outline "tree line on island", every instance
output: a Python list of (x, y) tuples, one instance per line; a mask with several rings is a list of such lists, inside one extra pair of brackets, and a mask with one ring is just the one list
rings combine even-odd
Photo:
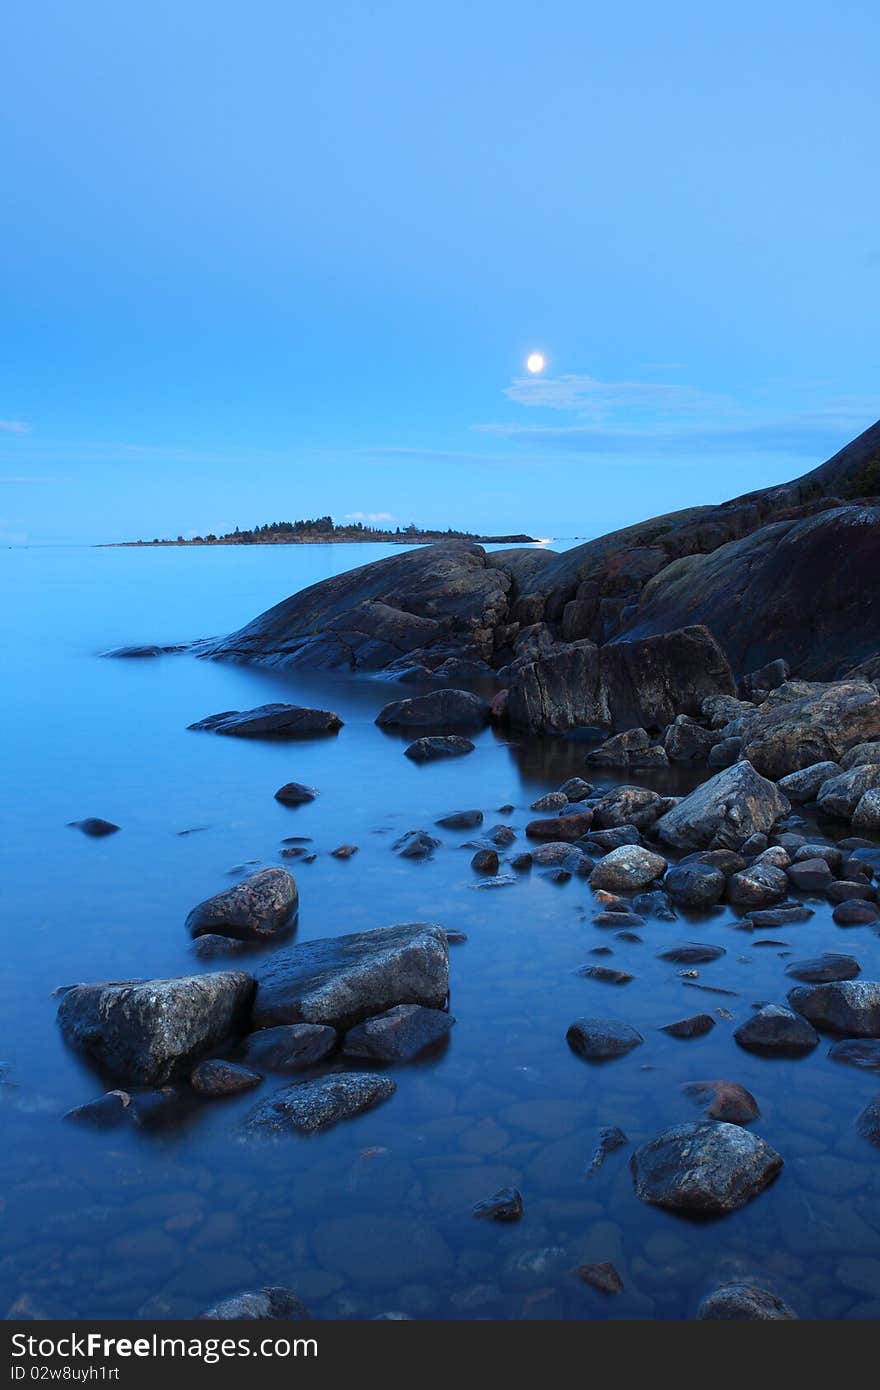
[(218, 535), (213, 532), (188, 538), (182, 535), (169, 539), (154, 538), (150, 541), (122, 542), (127, 545), (155, 545), (274, 544), (318, 543), (347, 541), (409, 543), (424, 541), (458, 540), (474, 542), (525, 543), (533, 541), (534, 537), (524, 534), (490, 536), (452, 528), (436, 529), (422, 527), (413, 522), (392, 528), (377, 526), (360, 520), (336, 523), (329, 514), (318, 518), (271, 522), (245, 529), (236, 526), (233, 531)]

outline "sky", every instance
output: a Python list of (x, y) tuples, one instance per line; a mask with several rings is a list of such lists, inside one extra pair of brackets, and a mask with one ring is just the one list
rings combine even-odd
[[(679, 0), (541, 0), (185, 0), (5, 0), (0, 17), (0, 176), (0, 544), (70, 543), (199, 534), (312, 515), (551, 536), (588, 536), (681, 506), (721, 499), (806, 472), (880, 417), (880, 87), (876, 79), (880, 10), (874, 0), (744, 0), (734, 7)], [(525, 356), (545, 353), (545, 373), (529, 377)]]

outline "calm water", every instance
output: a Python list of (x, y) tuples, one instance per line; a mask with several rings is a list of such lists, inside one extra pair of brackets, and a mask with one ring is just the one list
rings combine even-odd
[[(368, 1317), (393, 1310), (418, 1317), (688, 1317), (712, 1283), (740, 1272), (770, 1280), (804, 1317), (880, 1316), (880, 1154), (853, 1133), (854, 1116), (878, 1090), (877, 1075), (827, 1061), (827, 1041), (803, 1061), (764, 1060), (738, 1050), (730, 1034), (756, 1001), (784, 999), (786, 959), (834, 948), (856, 954), (868, 979), (880, 972), (880, 938), (868, 928), (838, 929), (823, 904), (809, 923), (755, 937), (739, 930), (727, 908), (702, 921), (648, 922), (632, 944), (594, 926), (590, 889), (579, 879), (560, 887), (536, 871), (504, 889), (476, 888), (464, 835), (437, 830), (444, 843), (429, 863), (399, 861), (390, 848), (397, 835), (459, 808), (482, 807), (487, 828), (506, 820), (522, 835), (530, 801), (582, 769), (583, 746), (558, 742), (519, 747), (485, 731), (470, 758), (419, 769), (402, 756), (403, 743), (373, 726), (375, 712), (398, 690), (378, 681), (266, 673), (178, 656), (142, 661), (99, 661), (97, 652), (122, 642), (187, 640), (228, 631), (304, 584), (389, 552), (385, 547), (328, 547), (199, 550), (31, 550), (0, 553), (3, 589), (4, 871), (5, 962), (0, 1030), (4, 1140), (0, 1154), (0, 1313), (23, 1307), (63, 1317), (189, 1316), (239, 1289), (280, 1283), (297, 1289), (318, 1317)], [(413, 920), (436, 921), (469, 937), (451, 950), (453, 1032), (445, 1053), (395, 1072), (398, 1092), (384, 1107), (322, 1135), (273, 1146), (239, 1144), (236, 1125), (257, 1096), (185, 1105), (165, 1126), (132, 1134), (80, 1132), (59, 1116), (104, 1088), (59, 1041), (51, 990), (72, 981), (186, 974), (200, 969), (182, 923), (191, 906), (259, 863), (291, 866), (300, 886), (299, 940)], [(584, 1176), (602, 1126), (620, 1125), (635, 1145), (670, 1123), (698, 1117), (681, 1083), (726, 1076), (752, 1089), (763, 1112), (755, 1127), (786, 1159), (779, 1181), (745, 1209), (721, 1221), (692, 1222), (641, 1204), (632, 1193), (626, 1148), (611, 1155), (597, 1176)], [(196, 717), (281, 698), (337, 709), (346, 724), (337, 740), (266, 745), (186, 731)], [(565, 1028), (583, 1013), (623, 1018), (644, 1032), (646, 1044), (606, 1067), (589, 1067), (567, 1049)], [(726, 997), (693, 991), (657, 953), (668, 942), (697, 938), (724, 945), (726, 957), (700, 969), (700, 981), (735, 992)], [(522, 1189), (526, 1216), (515, 1228), (474, 1221), (470, 1205), (510, 1182)], [(678, 1017), (719, 1006), (731, 1012), (707, 1037), (681, 1042), (655, 1030)], [(571, 1276), (578, 1263), (608, 1260), (618, 1265), (626, 1292), (606, 1299)], [(275, 788), (293, 778), (319, 787), (319, 800), (294, 811), (273, 801)], [(577, 967), (598, 960), (630, 971), (636, 980), (620, 988), (577, 977)], [(66, 825), (91, 814), (118, 822), (120, 834), (93, 842)], [(309, 866), (278, 859), (282, 839), (309, 835), (318, 858)], [(341, 842), (360, 846), (347, 863), (329, 856)]]

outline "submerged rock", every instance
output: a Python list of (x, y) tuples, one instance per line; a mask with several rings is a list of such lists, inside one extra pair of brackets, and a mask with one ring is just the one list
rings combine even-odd
[(475, 1217), (507, 1223), (520, 1221), (523, 1214), (523, 1203), (521, 1195), (515, 1187), (507, 1187), (501, 1189), (490, 1197), (476, 1203), (472, 1208), (472, 1213)]
[(320, 1078), (296, 1083), (276, 1093), (257, 1105), (243, 1123), (244, 1135), (276, 1136), (294, 1132), (302, 1134), (314, 1133), (371, 1108), (392, 1095), (397, 1086), (389, 1077), (367, 1072), (336, 1072)]
[(722, 958), (726, 953), (725, 948), (707, 943), (701, 942), (692, 943), (688, 942), (675, 944), (658, 953), (659, 958), (676, 964), (695, 964), (706, 963)]
[(737, 849), (753, 834), (769, 832), (778, 820), (790, 812), (790, 804), (773, 783), (762, 777), (748, 761), (741, 761), (715, 775), (658, 819), (655, 832), (665, 842), (681, 849), (713, 847)]
[(631, 1161), (636, 1193), (641, 1200), (670, 1209), (716, 1214), (737, 1210), (764, 1189), (781, 1168), (784, 1160), (766, 1142), (738, 1125), (721, 1122), (698, 1122), (677, 1125), (663, 1131), (633, 1154)]
[(712, 1119), (740, 1125), (747, 1124), (761, 1116), (757, 1102), (752, 1094), (738, 1083), (723, 1080), (698, 1081), (685, 1084), (684, 1093), (699, 1105), (706, 1107), (706, 1114)]
[(629, 1143), (628, 1137), (622, 1129), (616, 1126), (609, 1126), (600, 1130), (598, 1142), (587, 1171), (587, 1177), (599, 1171), (603, 1165), (608, 1155)]
[(829, 1059), (868, 1070), (880, 1070), (880, 1038), (867, 1038), (863, 1039), (846, 1039), (832, 1045), (828, 1052)]
[(636, 1029), (625, 1023), (617, 1020), (586, 1017), (574, 1021), (567, 1030), (567, 1040), (572, 1050), (589, 1061), (604, 1061), (623, 1056), (645, 1041)]
[(439, 1009), (445, 1004), (449, 986), (447, 938), (441, 926), (419, 923), (388, 927), (300, 944), (274, 954), (256, 969), (257, 995), (252, 1016), (257, 1029), (285, 1023), (320, 1023), (343, 1029), (399, 1004), (420, 1004)]
[(348, 1056), (395, 1062), (405, 1062), (411, 1060), (429, 1048), (435, 1046), (447, 1036), (456, 1020), (445, 1011), (416, 1004), (405, 1004), (396, 1006), (382, 1014), (370, 1018), (354, 1027), (346, 1034), (343, 1044), (343, 1053)]
[(790, 1005), (818, 1028), (858, 1037), (880, 1037), (880, 982), (861, 980), (846, 980), (824, 984), (798, 986), (787, 992)]
[(856, 1121), (856, 1130), (859, 1135), (876, 1147), (880, 1149), (880, 1095), (868, 1103), (858, 1115)]
[(244, 941), (264, 941), (275, 937), (287, 930), (298, 908), (298, 892), (294, 878), (284, 869), (274, 867), (261, 870), (249, 876), (232, 888), (215, 895), (199, 904), (189, 913), (185, 924), (191, 936), (196, 937), (206, 934), (221, 935)]
[(228, 1297), (199, 1315), (200, 1320), (307, 1320), (311, 1316), (305, 1304), (291, 1289), (273, 1286), (254, 1291), (247, 1291)]
[(134, 1084), (160, 1085), (207, 1053), (244, 1032), (255, 988), (253, 977), (242, 971), (168, 979), (76, 985), (63, 996), (57, 1016), (65, 1040), (112, 1076)]
[(394, 843), (393, 850), (403, 858), (420, 860), (428, 857), (443, 843), (437, 838), (432, 836), (424, 830), (414, 830), (407, 833)]
[(615, 1295), (621, 1293), (624, 1287), (623, 1281), (614, 1264), (609, 1262), (591, 1263), (580, 1265), (575, 1271), (578, 1278), (605, 1295)]
[(117, 825), (104, 819), (93, 817), (89, 817), (82, 820), (69, 823), (69, 828), (76, 828), (86, 835), (93, 838), (99, 838), (111, 835), (121, 828)]
[(475, 746), (468, 738), (458, 735), (424, 737), (417, 739), (404, 750), (407, 757), (418, 763), (428, 762), (450, 757), (462, 756), (473, 751)]
[(428, 728), (479, 728), (489, 721), (489, 702), (468, 691), (455, 689), (443, 689), (409, 699), (394, 701), (383, 707), (375, 721), (381, 727), (409, 729)]
[(207, 730), (230, 736), (275, 739), (289, 739), (334, 734), (342, 727), (343, 721), (333, 712), (280, 703), (263, 705), (249, 711), (227, 711), (207, 717), (187, 727), (191, 730)]
[(593, 821), (593, 811), (587, 810), (558, 816), (533, 820), (526, 825), (526, 834), (528, 838), (550, 842), (565, 841), (572, 843), (587, 833)]
[(661, 1026), (660, 1031), (677, 1038), (688, 1039), (705, 1035), (715, 1027), (715, 1022), (711, 1015), (703, 1013), (681, 1019), (669, 1024)]
[(206, 1059), (198, 1064), (191, 1074), (190, 1083), (194, 1090), (203, 1096), (214, 1097), (235, 1094), (251, 1089), (260, 1084), (263, 1078), (260, 1074), (234, 1063), (221, 1059)]
[(117, 1089), (109, 1092), (80, 1106), (75, 1107), (64, 1114), (64, 1119), (85, 1127), (102, 1130), (118, 1128), (125, 1125), (137, 1124), (136, 1112), (132, 1105), (131, 1097), (126, 1091)]
[(469, 810), (450, 814), (437, 820), (436, 825), (447, 829), (462, 830), (475, 828), (481, 825), (484, 819), (483, 812), (479, 810)]
[(326, 1025), (310, 1023), (297, 1023), (264, 1028), (250, 1035), (244, 1040), (245, 1060), (251, 1065), (278, 1072), (294, 1071), (304, 1069), (323, 1060), (335, 1049), (338, 1034), (334, 1028)]
[(733, 1281), (721, 1286), (704, 1297), (697, 1310), (697, 1318), (703, 1320), (794, 1320), (798, 1316), (782, 1299), (765, 1289), (742, 1281)]
[(827, 952), (817, 957), (793, 962), (786, 966), (785, 974), (805, 983), (828, 983), (836, 981), (854, 979), (860, 972), (860, 966), (854, 958), (848, 955)]

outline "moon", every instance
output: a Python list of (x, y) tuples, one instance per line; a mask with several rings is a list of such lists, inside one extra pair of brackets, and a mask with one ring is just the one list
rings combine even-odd
[(543, 371), (545, 366), (545, 357), (539, 352), (533, 352), (526, 358), (526, 366), (528, 371), (532, 374), (537, 374)]

